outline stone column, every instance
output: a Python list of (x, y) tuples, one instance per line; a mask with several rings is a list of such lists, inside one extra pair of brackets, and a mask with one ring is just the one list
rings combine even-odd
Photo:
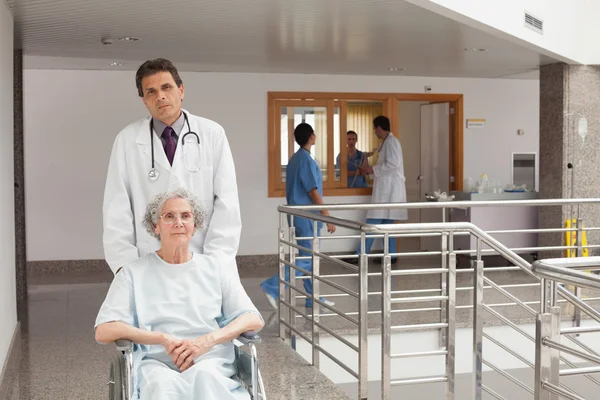
[(23, 311), (27, 303), (27, 270), (26, 247), (25, 216), (25, 188), (24, 165), (24, 136), (23, 113), (23, 54), (22, 50), (15, 50), (14, 55), (14, 176), (15, 211), (16, 273), (16, 290), (17, 300), (18, 320), (21, 321), (23, 317)]
[[(559, 63), (540, 67), (540, 198), (600, 198), (600, 66), (582, 66)], [(577, 207), (540, 207), (540, 228), (556, 228), (563, 227), (569, 218), (582, 218), (585, 227), (600, 227), (600, 205), (594, 206), (589, 205)], [(549, 233), (540, 236), (540, 246), (559, 246), (565, 244), (565, 233)], [(596, 232), (587, 232), (587, 239), (589, 244), (600, 244), (600, 234)], [(564, 251), (541, 253), (541, 257), (565, 255)], [(590, 250), (590, 255), (600, 254), (599, 250)], [(587, 136), (584, 128), (587, 124)]]

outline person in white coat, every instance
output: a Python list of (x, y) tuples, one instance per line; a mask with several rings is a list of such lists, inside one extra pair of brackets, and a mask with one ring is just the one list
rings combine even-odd
[(199, 198), (207, 219), (205, 226), (191, 241), (190, 248), (199, 254), (218, 254), (222, 257), (228, 257), (228, 265), (235, 267), (235, 256), (238, 249), (241, 230), (241, 221), (236, 178), (233, 159), (224, 129), (216, 122), (193, 115), (182, 108), (184, 85), (175, 66), (167, 59), (148, 60), (140, 66), (136, 74), (136, 84), (138, 92), (151, 116), (134, 122), (123, 129), (115, 139), (109, 164), (104, 194), (103, 213), (103, 242), (106, 261), (115, 274), (124, 266), (145, 255), (157, 250), (160, 245), (157, 239), (147, 233), (142, 224), (146, 207), (150, 199), (157, 194), (171, 189), (182, 188), (190, 190)]
[[(363, 174), (374, 175), (371, 203), (406, 203), (406, 191), (402, 150), (400, 142), (390, 131), (390, 120), (384, 116), (378, 116), (373, 120), (374, 133), (381, 141), (377, 163), (362, 170)], [(408, 219), (408, 209), (384, 209), (382, 210), (368, 210), (366, 222), (370, 224), (390, 224)], [(389, 238), (389, 254), (397, 253), (396, 238)], [(365, 252), (369, 253), (375, 239), (367, 239), (365, 245)], [(396, 257), (392, 257), (392, 262), (396, 261)], [(361, 253), (360, 245), (357, 254)]]

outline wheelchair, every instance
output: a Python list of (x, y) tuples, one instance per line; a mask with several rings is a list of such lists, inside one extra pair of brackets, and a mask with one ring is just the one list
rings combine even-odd
[[(234, 340), (236, 372), (236, 377), (249, 392), (251, 400), (267, 400), (263, 382), (258, 366), (258, 358), (255, 344), (260, 342), (259, 336), (246, 333)], [(131, 400), (133, 397), (133, 378), (132, 374), (133, 362), (133, 342), (126, 340), (116, 340), (116, 345), (118, 352), (113, 358), (111, 362), (109, 380), (109, 400)], [(247, 351), (243, 350), (242, 347), (248, 347)]]

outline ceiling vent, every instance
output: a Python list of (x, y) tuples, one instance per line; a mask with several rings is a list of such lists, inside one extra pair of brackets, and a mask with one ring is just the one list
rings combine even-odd
[(525, 26), (541, 34), (543, 34), (543, 21), (540, 19), (527, 12), (525, 12)]

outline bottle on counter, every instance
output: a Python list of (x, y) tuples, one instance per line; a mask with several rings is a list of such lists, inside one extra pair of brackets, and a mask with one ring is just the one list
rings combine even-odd
[(488, 177), (486, 173), (482, 174), (481, 178), (478, 182), (477, 187), (477, 192), (480, 193), (488, 193), (490, 190), (490, 186)]
[(475, 188), (473, 178), (469, 177), (468, 178), (464, 180), (463, 187), (463, 192), (466, 193), (470, 193), (474, 192)]

